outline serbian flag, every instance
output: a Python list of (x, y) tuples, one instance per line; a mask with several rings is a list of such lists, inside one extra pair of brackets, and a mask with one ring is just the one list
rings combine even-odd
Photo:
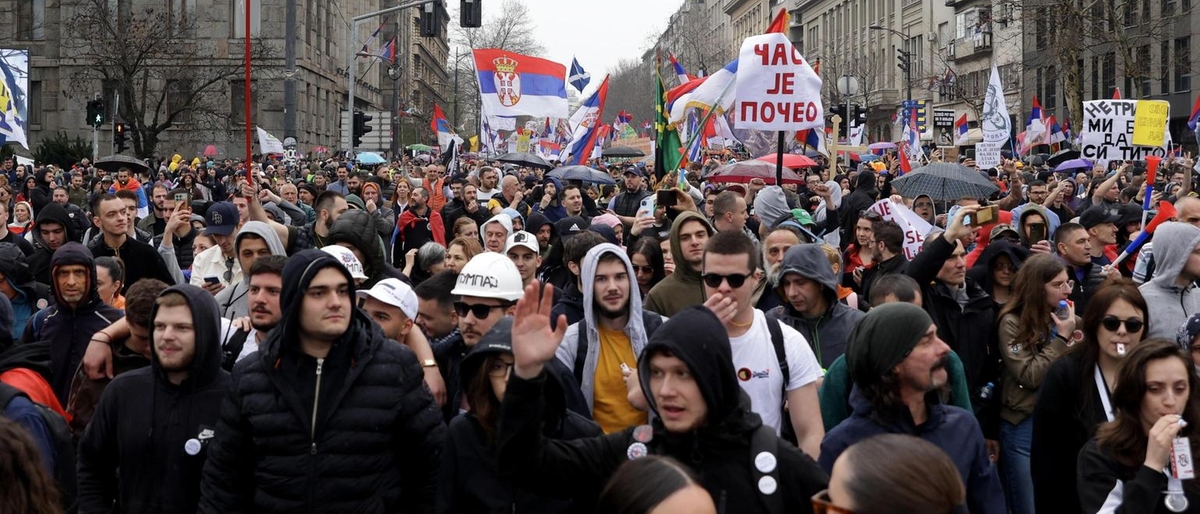
[(955, 123), (954, 127), (955, 135), (955, 146), (961, 146), (966, 145), (969, 137), (967, 136), (969, 128), (966, 114), (963, 114)]
[(1023, 153), (1034, 146), (1044, 143), (1043, 137), (1046, 133), (1046, 124), (1043, 118), (1042, 109), (1035, 94), (1032, 100), (1032, 107), (1026, 126), (1026, 136), (1023, 145), (1022, 151)]
[(1121, 93), (1119, 87), (1114, 89), (1114, 93), (1112, 99), (1117, 100), (1121, 99)]
[(682, 65), (677, 60), (673, 54), (669, 54), (669, 60), (680, 84), (684, 84), (696, 78), (688, 75)]
[(1047, 141), (1050, 144), (1059, 144), (1064, 142), (1068, 139), (1054, 116), (1049, 116), (1047, 119), (1047, 123), (1049, 134)]
[(519, 54), (500, 49), (475, 49), (473, 52), (483, 111), (487, 116), (521, 116), (568, 118), (569, 113), (565, 79), (566, 66), (548, 60)]
[(571, 118), (571, 125), (575, 127), (572, 138), (567, 150), (569, 156), (563, 164), (570, 165), (580, 165), (586, 163), (590, 157), (593, 149), (607, 132), (607, 126), (601, 121), (609, 83), (607, 75), (599, 87), (579, 108)]
[(397, 38), (393, 37), (388, 44), (383, 47), (380, 57), (384, 60), (388, 62), (394, 63), (396, 55), (395, 50), (395, 44)]
[(1197, 129), (1198, 123), (1200, 123), (1200, 96), (1198, 96), (1196, 100), (1192, 111), (1188, 119), (1187, 125), (1190, 130), (1196, 131)]
[(908, 155), (909, 151), (908, 144), (906, 141), (901, 143), (899, 151), (897, 152), (899, 161), (899, 171), (896, 176), (899, 177), (911, 172), (912, 168)]
[(437, 135), (439, 147), (448, 148), (450, 142), (457, 139), (461, 145), (461, 140), (454, 132), (443, 111), (435, 102), (433, 108), (433, 115), (431, 121), (431, 128)]

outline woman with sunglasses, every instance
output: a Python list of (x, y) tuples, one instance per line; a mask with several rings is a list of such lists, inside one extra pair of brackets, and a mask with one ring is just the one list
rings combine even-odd
[(1015, 279), (1012, 299), (999, 311), (999, 350), (1004, 364), (1000, 380), (1000, 441), (1003, 454), (1001, 463), (1008, 506), (1013, 514), (1032, 514), (1034, 496), (1030, 472), (1030, 453), (1033, 421), (1031, 417), (1038, 391), (1049, 368), (1067, 349), (1075, 338), (1076, 317), (1069, 303), (1063, 318), (1056, 314), (1060, 302), (1066, 300), (1072, 288), (1065, 266), (1057, 256), (1039, 253), (1025, 261)]
[[(443, 448), (438, 482), (437, 513), (541, 512), (546, 513), (591, 512), (590, 508), (564, 500), (539, 496), (522, 490), (514, 476), (502, 474), (497, 459), (498, 448), (496, 436), (501, 406), (514, 361), (511, 340), (512, 317), (501, 319), (489, 330), (462, 360), (459, 371), (464, 412), (450, 421)], [(562, 383), (555, 373), (547, 373), (544, 391), (545, 411), (542, 434), (550, 439), (567, 440), (603, 435), (597, 424), (567, 409)]]
[(627, 251), (633, 266), (640, 293), (644, 299), (651, 288), (665, 277), (664, 260), (659, 241), (651, 236), (636, 239), (634, 245), (629, 247)]
[[(1037, 512), (1081, 512), (1075, 480), (1078, 453), (1100, 425), (1111, 420), (1111, 396), (1120, 366), (1130, 351), (1143, 340), (1149, 312), (1146, 301), (1132, 282), (1124, 279), (1117, 279), (1096, 291), (1083, 315), (1081, 326), (1082, 340), (1050, 367), (1040, 389), (1033, 415), (1033, 432), (1030, 459)], [(1126, 352), (1122, 356), (1121, 344)]]
[(883, 434), (862, 441), (847, 448), (834, 463), (828, 489), (815, 495), (812, 500), (814, 514), (965, 514), (966, 493), (958, 469), (948, 455), (934, 444), (911, 435), (895, 434)]
[(1079, 454), (1077, 479), (1079, 500), (1084, 514), (1105, 512), (1142, 513), (1200, 512), (1200, 484), (1195, 480), (1180, 480), (1173, 475), (1173, 444), (1182, 440), (1193, 456), (1200, 453), (1200, 434), (1196, 430), (1200, 423), (1200, 379), (1192, 370), (1191, 359), (1171, 340), (1150, 338), (1130, 351), (1119, 370), (1111, 401), (1114, 412), (1112, 421), (1101, 426)]

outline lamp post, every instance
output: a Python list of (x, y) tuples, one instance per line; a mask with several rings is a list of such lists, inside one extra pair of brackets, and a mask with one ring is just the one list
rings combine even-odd
[(871, 24), (868, 29), (886, 31), (896, 35), (901, 38), (904, 45), (898, 50), (900, 61), (898, 65), (904, 72), (906, 87), (906, 93), (905, 110), (906, 120), (909, 111), (912, 107), (912, 61), (913, 53), (904, 48), (911, 38), (908, 34), (877, 24)]
[[(859, 86), (858, 80), (855, 76), (849, 75), (844, 75), (837, 80), (836, 86), (839, 94), (845, 98), (846, 127), (847, 141), (847, 146), (850, 146), (851, 122), (853, 116), (851, 113), (851, 98), (858, 94)], [(851, 165), (850, 160), (850, 151), (846, 150), (846, 167), (849, 171)], [(836, 161), (836, 155), (834, 155), (832, 160)]]

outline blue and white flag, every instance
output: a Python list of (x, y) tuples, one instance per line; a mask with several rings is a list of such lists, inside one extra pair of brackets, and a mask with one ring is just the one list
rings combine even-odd
[(590, 81), (591, 76), (590, 73), (586, 72), (578, 62), (577, 58), (573, 58), (568, 81), (571, 85), (581, 93)]
[(27, 110), (28, 56), (27, 51), (3, 50), (4, 54), (0, 55), (0, 101), (0, 145), (11, 142), (19, 144), (28, 151), (27, 128), (28, 114)]

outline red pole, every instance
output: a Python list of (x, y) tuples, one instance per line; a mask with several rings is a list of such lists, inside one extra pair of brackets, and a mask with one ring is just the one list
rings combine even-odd
[(245, 161), (247, 182), (253, 185), (253, 179), (251, 169), (252, 155), (251, 102), (251, 4), (253, 0), (243, 0), (245, 4), (244, 37), (244, 85), (245, 131), (246, 157)]

